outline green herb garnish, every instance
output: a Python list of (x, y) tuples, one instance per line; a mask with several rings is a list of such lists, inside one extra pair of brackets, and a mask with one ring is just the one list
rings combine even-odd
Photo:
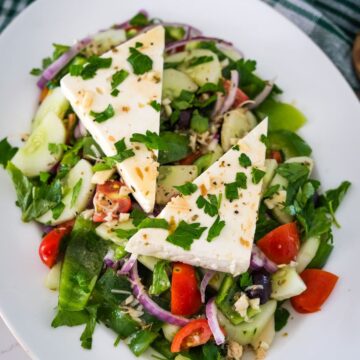
[(0, 141), (0, 165), (1, 165), (5, 168), (8, 162), (9, 161), (13, 158), (16, 153), (18, 149), (19, 148), (13, 147), (11, 146), (8, 141), (7, 138), (5, 138)]
[(219, 210), (221, 204), (222, 194), (218, 194), (220, 195), (218, 197), (212, 194), (210, 194), (207, 196), (209, 200), (206, 200), (205, 197), (204, 197), (200, 195), (197, 200), (196, 203), (198, 207), (200, 209), (204, 208), (204, 212), (212, 217), (218, 214), (218, 210)]
[(132, 142), (136, 142), (145, 144), (148, 149), (167, 150), (168, 148), (168, 144), (163, 140), (161, 136), (154, 132), (148, 131), (147, 129), (146, 134), (134, 133), (132, 136), (130, 140)]
[(254, 184), (258, 184), (262, 179), (265, 176), (266, 172), (259, 169), (255, 167), (253, 167), (251, 172), (252, 176), (252, 181)]
[(115, 112), (112, 105), (110, 103), (105, 110), (101, 112), (98, 112), (90, 111), (90, 114), (93, 118), (94, 116), (94, 121), (100, 123), (104, 122), (109, 119), (113, 117), (115, 114)]
[(198, 188), (199, 187), (195, 184), (190, 182), (188, 182), (184, 184), (179, 186), (174, 186), (174, 188), (178, 190), (181, 194), (186, 195), (190, 195), (195, 192)]
[(239, 199), (238, 186), (239, 185), (235, 182), (231, 183), (225, 184), (225, 195), (228, 200), (234, 200)]
[(135, 48), (130, 48), (130, 53), (131, 55), (127, 58), (128, 62), (132, 65), (134, 73), (137, 75), (141, 75), (151, 70), (152, 70), (153, 61), (150, 57), (142, 53)]
[(155, 100), (154, 100), (150, 102), (150, 106), (151, 106), (156, 110), (154, 111), (160, 112), (161, 108), (161, 104), (159, 103)]
[(79, 195), (81, 189), (82, 183), (83, 178), (80, 178), (75, 185), (72, 192), (71, 205), (71, 207), (74, 207), (75, 204)]
[(111, 87), (113, 90), (119, 85), (127, 78), (129, 74), (128, 71), (122, 69), (117, 71), (112, 75)]
[(225, 225), (225, 221), (222, 220), (221, 221), (219, 216), (218, 215), (215, 221), (209, 229), (208, 235), (207, 237), (207, 241), (210, 242), (215, 238), (219, 236), (221, 232)]
[(195, 223), (189, 224), (182, 220), (178, 225), (176, 229), (172, 234), (167, 237), (167, 241), (186, 250), (190, 250), (193, 241), (200, 238), (202, 234), (206, 229), (206, 227), (201, 227), (199, 223)]
[(166, 219), (152, 218), (146, 218), (138, 225), (138, 229), (149, 228), (158, 228), (168, 230), (170, 225), (169, 224)]
[(240, 157), (239, 158), (239, 163), (242, 167), (246, 168), (250, 166), (251, 166), (252, 163), (250, 158), (244, 153), (241, 153)]

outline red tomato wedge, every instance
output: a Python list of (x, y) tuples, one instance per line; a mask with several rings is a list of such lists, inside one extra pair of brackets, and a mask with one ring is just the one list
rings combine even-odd
[(131, 198), (127, 195), (120, 195), (120, 188), (125, 185), (121, 181), (110, 180), (101, 185), (97, 185), (96, 192), (94, 199), (94, 206), (95, 210), (93, 218), (93, 222), (100, 222), (109, 221), (113, 219), (117, 219), (120, 213), (125, 213), (130, 211), (131, 207)]
[(299, 251), (300, 245), (300, 240), (298, 230), (295, 222), (282, 225), (276, 228), (267, 234), (257, 242), (257, 246), (263, 251), (268, 258), (277, 264), (287, 264), (294, 260)]
[(190, 265), (181, 263), (174, 263), (173, 268), (172, 274), (171, 293), (171, 312), (176, 315), (189, 316), (194, 314), (198, 312), (201, 306), (201, 297), (194, 267)]
[(197, 346), (202, 345), (208, 342), (212, 336), (212, 333), (206, 319), (197, 319), (192, 321), (179, 330), (176, 334), (172, 342), (171, 347), (171, 352), (179, 352), (188, 348)]
[(319, 269), (305, 269), (300, 275), (300, 276), (308, 288), (301, 294), (291, 298), (291, 303), (295, 310), (300, 313), (312, 313), (321, 310), (321, 307), (330, 295), (334, 288), (338, 280), (338, 276), (326, 271)]
[(271, 158), (277, 161), (278, 165), (279, 164), (283, 162), (283, 157), (280, 151), (276, 150), (272, 150), (271, 153)]
[(39, 255), (43, 263), (50, 268), (55, 265), (59, 252), (61, 241), (63, 237), (71, 232), (73, 225), (73, 221), (67, 222), (59, 226), (51, 231), (46, 235), (45, 235), (40, 244), (39, 249)]
[[(240, 88), (237, 88), (234, 102), (232, 108), (236, 108), (246, 101), (250, 99), (249, 98)], [(227, 93), (229, 92), (231, 84), (231, 81), (229, 80), (225, 80), (223, 84), (226, 92)]]

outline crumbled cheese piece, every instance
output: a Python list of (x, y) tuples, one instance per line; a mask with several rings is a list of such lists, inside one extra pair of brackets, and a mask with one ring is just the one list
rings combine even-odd
[(128, 213), (120, 213), (119, 216), (119, 221), (120, 223), (128, 221), (130, 217), (130, 214)]
[(250, 307), (255, 310), (259, 310), (260, 300), (260, 298), (253, 298), (255, 299), (250, 299), (249, 302)]
[(95, 209), (87, 209), (89, 210), (84, 210), (81, 214), (81, 215), (84, 219), (89, 220), (93, 218), (94, 210)]
[(243, 354), (243, 346), (238, 343), (234, 341), (230, 340), (228, 344), (227, 351), (227, 359), (232, 360), (240, 360)]
[(108, 180), (109, 180), (114, 173), (115, 171), (115, 169), (110, 169), (108, 170), (98, 171), (94, 173), (91, 179), (91, 183), (94, 184), (103, 184)]
[(259, 346), (256, 350), (255, 352), (256, 356), (256, 360), (263, 360), (265, 359), (267, 354), (267, 350), (269, 349), (269, 345), (265, 342), (262, 341)]
[(197, 135), (195, 134), (191, 134), (189, 138), (189, 146), (194, 153), (196, 150)]
[(234, 306), (236, 311), (243, 317), (246, 317), (247, 313), (247, 310), (249, 306), (249, 300), (246, 294), (244, 293), (242, 293), (239, 299), (235, 302)]

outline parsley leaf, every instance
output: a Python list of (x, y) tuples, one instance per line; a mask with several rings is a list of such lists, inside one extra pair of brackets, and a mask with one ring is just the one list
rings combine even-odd
[(253, 282), (250, 273), (248, 271), (242, 274), (241, 273), (240, 280), (240, 287), (245, 290), (245, 288), (249, 287), (249, 286), (253, 285)]
[(201, 134), (207, 131), (209, 127), (209, 120), (208, 118), (201, 115), (198, 111), (199, 110), (195, 110), (193, 113), (192, 118), (191, 116), (190, 128), (196, 132)]
[(132, 65), (134, 73), (137, 75), (141, 75), (151, 70), (152, 70), (153, 61), (150, 57), (142, 53), (135, 48), (131, 47), (130, 49), (130, 53), (131, 55), (127, 58), (128, 62)]
[(270, 198), (280, 190), (280, 186), (278, 183), (277, 185), (273, 185), (266, 189), (266, 190), (263, 195), (263, 199)]
[(121, 239), (129, 239), (139, 230), (135, 228), (133, 229), (113, 229), (113, 232)]
[(229, 183), (225, 184), (225, 195), (228, 200), (232, 200), (239, 199), (238, 188), (238, 184), (235, 182), (231, 183)]
[(259, 169), (255, 167), (253, 167), (251, 172), (252, 176), (252, 182), (255, 184), (259, 184), (259, 183), (265, 175), (265, 171)]
[(239, 163), (242, 167), (246, 168), (250, 166), (251, 166), (252, 163), (250, 158), (244, 153), (241, 153), (240, 157), (239, 158)]
[(247, 178), (246, 174), (242, 172), (238, 172), (236, 175), (236, 181), (235, 181), (238, 187), (243, 189), (247, 189)]
[(197, 206), (201, 209), (204, 208), (204, 212), (212, 217), (218, 214), (218, 210), (221, 204), (221, 202), (222, 194), (219, 194), (218, 198), (216, 195), (210, 194), (207, 196), (209, 200), (206, 200), (203, 196), (199, 196), (196, 202)]
[(122, 69), (117, 71), (112, 75), (111, 87), (113, 90), (119, 85), (127, 78), (129, 74), (128, 71)]
[(38, 76), (42, 74), (42, 69), (38, 68), (33, 68), (30, 72), (31, 75)]
[(165, 260), (159, 260), (155, 265), (153, 272), (153, 276), (152, 283), (149, 289), (150, 296), (151, 295), (153, 295), (158, 296), (170, 288), (171, 285), (169, 279), (167, 272), (167, 268), (169, 264), (169, 262)]
[(18, 149), (19, 148), (13, 147), (11, 146), (7, 140), (7, 138), (5, 138), (0, 141), (0, 165), (1, 165), (5, 168), (8, 162), (9, 161), (13, 158), (16, 153)]
[(45, 172), (40, 172), (39, 177), (40, 181), (43, 183), (47, 183), (47, 182), (51, 175), (49, 174), (51, 173)]
[(164, 164), (172, 162), (178, 161), (186, 157), (189, 153), (189, 139), (188, 135), (178, 133), (174, 132), (167, 131), (161, 133), (160, 136), (163, 142), (167, 145), (167, 149), (162, 150), (159, 152), (159, 156), (158, 160), (160, 164)]
[(113, 107), (110, 103), (105, 110), (101, 112), (98, 112), (90, 111), (90, 115), (94, 117), (94, 121), (100, 123), (104, 122), (109, 119), (113, 117), (115, 114)]
[(145, 144), (148, 149), (166, 150), (168, 149), (168, 145), (161, 136), (154, 132), (148, 131), (147, 129), (146, 134), (134, 133), (131, 138), (130, 141), (132, 142), (136, 142)]
[(195, 99), (195, 97), (194, 93), (191, 92), (186, 90), (182, 90), (179, 96), (180, 97), (178, 97), (172, 101), (172, 107), (173, 107), (178, 110), (185, 110), (192, 107), (192, 105)]
[(167, 237), (167, 241), (186, 250), (190, 250), (192, 244), (195, 239), (199, 239), (204, 231), (206, 230), (206, 227), (201, 227), (199, 223), (195, 223), (189, 224), (182, 220), (177, 227), (173, 233)]
[(168, 230), (170, 225), (169, 224), (166, 219), (152, 218), (146, 218), (138, 225), (138, 229), (149, 228), (158, 228)]
[(219, 216), (218, 215), (215, 221), (211, 226), (209, 229), (208, 235), (207, 237), (207, 241), (210, 242), (215, 238), (219, 236), (221, 232), (225, 225), (225, 221), (222, 220), (221, 221)]
[(155, 100), (154, 100), (150, 102), (150, 106), (151, 106), (156, 110), (154, 111), (160, 112), (161, 108), (161, 104), (159, 103)]
[(85, 64), (80, 74), (81, 77), (85, 80), (93, 78), (96, 74), (97, 70), (101, 69), (110, 68), (110, 67), (112, 63), (112, 58), (102, 58), (95, 55), (89, 57), (88, 62), (89, 63)]
[(83, 178), (80, 178), (75, 185), (72, 192), (71, 205), (71, 207), (74, 207), (75, 204), (79, 195), (81, 189), (82, 183)]
[(148, 25), (149, 23), (149, 21), (147, 17), (143, 12), (139, 12), (139, 13), (134, 16), (134, 17), (130, 19), (129, 24), (133, 26), (138, 26), (142, 27)]
[(186, 195), (190, 195), (195, 192), (198, 188), (196, 184), (190, 182), (186, 182), (185, 184), (178, 186), (174, 186), (174, 188), (178, 190), (181, 194)]
[(290, 314), (288, 310), (284, 308), (283, 308), (281, 303), (278, 303), (277, 306), (275, 313), (275, 331), (279, 331), (285, 327), (290, 316)]
[(208, 92), (221, 92), (223, 91), (222, 87), (217, 84), (213, 83), (206, 83), (200, 87), (197, 91), (197, 94), (200, 94)]
[(134, 225), (137, 226), (147, 217), (147, 214), (141, 210), (136, 208), (134, 209), (133, 209), (130, 215), (130, 218), (132, 218), (133, 222)]
[(188, 67), (192, 67), (196, 66), (213, 61), (213, 56), (201, 56), (199, 57), (195, 57), (191, 58), (188, 62)]
[(61, 202), (53, 208), (51, 210), (53, 219), (56, 220), (60, 217), (65, 208), (65, 204), (62, 202)]
[(113, 89), (115, 90), (112, 90), (110, 94), (112, 95), (110, 96), (117, 97), (117, 95), (121, 92), (117, 89)]

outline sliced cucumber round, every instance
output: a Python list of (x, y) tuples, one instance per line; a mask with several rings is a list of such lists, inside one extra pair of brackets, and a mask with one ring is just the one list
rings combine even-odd
[(131, 219), (128, 220), (123, 222), (119, 222), (116, 220), (108, 222), (105, 222), (100, 225), (96, 228), (96, 231), (97, 235), (101, 237), (102, 239), (111, 241), (118, 245), (123, 246), (127, 243), (127, 239), (125, 238), (120, 238), (116, 233), (114, 230), (118, 229), (125, 230), (129, 230), (137, 228), (133, 225), (133, 223)]
[(63, 94), (60, 87), (50, 90), (48, 95), (45, 98), (39, 107), (35, 115), (34, 119), (32, 123), (32, 128), (33, 130), (40, 125), (43, 120), (48, 113), (54, 113), (61, 119), (63, 119), (66, 112), (69, 107), (69, 103)]
[(171, 324), (166, 323), (162, 325), (162, 330), (165, 338), (170, 342), (173, 340), (176, 334), (180, 329), (180, 327), (175, 325), (171, 325)]
[(309, 176), (310, 176), (313, 170), (314, 166), (314, 161), (312, 158), (305, 156), (301, 156), (297, 157), (292, 157), (285, 161), (285, 163), (299, 163), (308, 167), (309, 171)]
[(251, 322), (243, 322), (238, 325), (234, 325), (223, 315), (221, 311), (218, 311), (218, 318), (220, 323), (224, 328), (229, 339), (237, 342), (241, 345), (247, 345), (251, 343), (262, 333), (273, 316), (275, 312), (276, 308), (276, 301), (270, 299), (268, 302), (260, 306), (260, 313), (259, 313), (251, 319)]
[[(183, 71), (190, 76), (190, 77), (197, 85), (201, 86), (207, 83), (213, 83), (217, 84), (221, 76), (221, 65), (216, 54), (209, 50), (203, 49), (196, 49), (188, 51), (183, 63), (179, 65), (179, 70)], [(195, 61), (196, 58), (201, 58), (203, 57), (212, 57), (212, 61), (202, 63), (198, 65), (191, 66), (191, 61)]]
[(274, 339), (275, 335), (275, 321), (274, 314), (270, 319), (268, 323), (265, 327), (261, 333), (258, 333), (258, 336), (254, 338), (255, 339), (251, 342), (251, 346), (256, 350), (257, 349), (261, 346), (261, 343), (264, 343), (270, 346)]
[(221, 132), (221, 144), (224, 151), (230, 150), (231, 146), (235, 144), (236, 140), (240, 139), (243, 137), (257, 125), (256, 117), (248, 110), (242, 108), (238, 108), (230, 111), (224, 114), (224, 119)]
[(276, 169), (278, 165), (277, 161), (273, 159), (266, 159), (265, 162), (265, 171), (266, 171), (265, 175), (263, 179), (262, 189), (262, 193), (264, 193), (266, 189), (267, 189), (275, 174)]
[(310, 263), (315, 256), (320, 245), (320, 238), (318, 237), (310, 237), (303, 243), (299, 251), (296, 261), (297, 262), (296, 271), (299, 273), (306, 269), (306, 268)]
[(158, 258), (152, 256), (140, 255), (138, 257), (138, 261), (147, 268), (151, 271), (154, 271), (155, 266), (159, 260)]
[(172, 100), (180, 96), (183, 89), (190, 92), (195, 92), (198, 88), (195, 82), (187, 75), (183, 72), (173, 69), (165, 69), (163, 75), (163, 99), (168, 98)]
[(87, 57), (94, 55), (100, 55), (108, 51), (112, 48), (117, 46), (126, 40), (126, 33), (124, 29), (108, 29), (110, 30), (102, 31), (95, 35), (92, 41), (85, 49), (85, 53)]
[[(51, 112), (47, 114), (39, 126), (36, 127), (25, 144), (16, 154), (12, 160), (15, 166), (19, 168), (25, 175), (31, 177), (36, 176), (43, 172), (49, 171), (60, 159), (63, 151), (61, 145), (65, 143), (66, 135), (66, 131), (62, 121), (56, 114)], [(55, 152), (50, 152), (49, 148), (49, 144), (55, 144), (61, 146), (55, 146), (56, 150)]]
[(289, 266), (285, 266), (272, 275), (272, 291), (271, 298), (280, 301), (288, 299), (292, 297), (300, 294), (306, 290), (306, 285), (296, 271), (295, 267)]
[[(92, 166), (88, 161), (82, 159), (71, 169), (64, 179), (63, 186), (65, 190), (65, 194), (62, 200), (62, 202), (65, 206), (60, 216), (56, 219), (54, 219), (53, 214), (51, 210), (46, 213), (37, 219), (40, 223), (53, 225), (57, 225), (74, 218), (87, 207), (88, 204), (91, 199), (96, 186), (90, 182), (93, 175)], [(78, 191), (74, 191), (79, 185), (80, 184)]]
[(184, 61), (188, 54), (188, 52), (186, 51), (182, 51), (165, 57), (164, 62), (167, 63), (174, 63), (172, 64), (180, 63)]

